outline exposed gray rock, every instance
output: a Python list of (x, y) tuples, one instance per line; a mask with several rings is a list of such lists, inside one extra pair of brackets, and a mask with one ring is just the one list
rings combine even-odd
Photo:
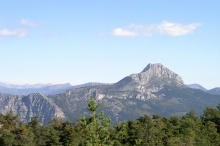
[(20, 116), (20, 120), (24, 121), (25, 122), (29, 122), (31, 118), (37, 115), (39, 116), (40, 120), (41, 123), (45, 124), (49, 121), (54, 117), (63, 118), (61, 119), (66, 119), (65, 115), (64, 114), (60, 108), (52, 101), (45, 96), (41, 94), (37, 93), (33, 93), (26, 96), (19, 95), (15, 95), (3, 94), (1, 92), (0, 97), (0, 113), (5, 114), (9, 111), (12, 110), (14, 114), (19, 114)]
[(118, 85), (119, 90), (124, 91), (135, 91), (139, 92), (142, 97), (140, 99), (144, 100), (148, 100), (152, 98), (154, 99), (158, 99), (157, 98), (153, 93), (153, 92), (157, 92), (162, 89), (164, 85), (175, 84), (173, 85), (181, 86), (185, 86), (181, 77), (177, 74), (173, 72), (159, 63), (155, 64), (148, 64), (144, 70), (140, 73), (136, 74), (130, 74), (132, 75), (126, 77), (115, 84), (117, 87)]
[(177, 83), (182, 84), (183, 84), (183, 81), (181, 77), (177, 74), (173, 72), (161, 64), (159, 63), (155, 64), (148, 64), (144, 70), (139, 74), (137, 75), (141, 76), (139, 78), (141, 82), (141, 83), (146, 84), (149, 80), (150, 78), (154, 77), (163, 78), (167, 78), (174, 79)]
[(122, 120), (123, 118), (123, 113), (132, 113), (145, 114), (139, 108), (143, 107), (138, 107), (138, 110), (132, 110), (133, 111), (128, 110), (128, 107), (132, 107), (133, 105), (135, 109), (141, 104), (136, 103), (143, 103), (147, 102), (149, 104), (144, 104), (143, 108), (148, 110), (155, 111), (154, 104), (158, 103), (162, 103), (166, 98), (170, 98), (164, 93), (157, 94), (166, 86), (182, 88), (188, 88), (184, 85), (180, 76), (162, 65), (163, 64), (149, 64), (143, 71), (137, 74), (132, 74), (124, 78), (118, 82), (114, 84), (106, 85), (100, 85), (80, 88), (66, 91), (66, 92), (62, 94), (47, 96), (52, 100), (59, 106), (63, 109), (63, 112), (69, 114), (70, 120), (74, 120), (74, 118), (79, 116), (81, 112), (82, 113), (86, 113), (86, 108), (90, 98), (92, 95), (97, 101), (102, 102), (104, 110), (108, 113), (112, 113), (117, 119)]
[(168, 116), (176, 114), (182, 114), (187, 112), (192, 109), (195, 109), (200, 115), (206, 106), (215, 107), (220, 100), (220, 96), (208, 94), (202, 91), (189, 88), (183, 84), (181, 77), (168, 69), (161, 64), (149, 64), (143, 71), (137, 74), (132, 74), (126, 77), (114, 84), (100, 84), (78, 88), (68, 90), (59, 94), (50, 95), (46, 97), (40, 94), (31, 94), (27, 96), (19, 96), (0, 94), (0, 112), (5, 113), (12, 109), (16, 113), (20, 113), (23, 121), (29, 121), (31, 116), (39, 115), (41, 119), (41, 122), (45, 123), (55, 116), (62, 118), (68, 117), (67, 118), (72, 121), (84, 114), (88, 115), (89, 113), (86, 108), (91, 95), (99, 102), (103, 102), (100, 110), (104, 110), (106, 114), (112, 116), (112, 121), (120, 121), (137, 118), (141, 115), (148, 114), (158, 114), (164, 116)]

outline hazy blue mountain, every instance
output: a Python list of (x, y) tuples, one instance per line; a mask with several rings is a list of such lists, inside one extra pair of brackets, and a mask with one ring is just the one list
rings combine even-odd
[[(47, 119), (47, 120), (51, 119), (51, 115), (58, 115), (53, 112), (59, 109), (58, 113), (64, 113), (59, 115), (73, 121), (78, 117), (81, 117), (82, 114), (88, 114), (87, 107), (90, 97), (93, 96), (97, 102), (103, 103), (100, 109), (104, 111), (105, 115), (109, 115), (112, 117), (112, 121), (122, 121), (130, 119), (135, 119), (142, 115), (147, 114), (151, 115), (154, 114), (158, 114), (164, 116), (176, 115), (181, 116), (192, 109), (196, 110), (197, 114), (202, 114), (202, 113), (206, 106), (215, 107), (220, 101), (220, 96), (207, 93), (201, 90), (190, 88), (185, 85), (181, 77), (164, 66), (159, 63), (157, 64), (148, 64), (139, 74), (132, 74), (122, 79), (116, 83), (112, 84), (89, 83), (78, 86), (74, 88), (68, 84), (64, 85), (59, 85), (51, 87), (49, 85), (45, 91), (57, 91), (64, 88), (69, 89), (61, 93), (45, 96), (41, 94), (34, 95), (36, 94), (31, 94), (27, 96), (19, 95), (20, 96), (0, 94), (1, 104), (0, 112), (5, 113), (13, 107), (13, 110), (17, 113), (21, 113), (24, 121), (28, 121), (31, 115), (38, 113), (40, 117), (43, 116), (42, 120), (47, 116), (42, 114), (46, 111), (51, 111)], [(27, 111), (36, 111), (37, 112), (31, 114)], [(52, 108), (47, 109), (47, 105)], [(43, 123), (47, 122), (44, 119)]]
[(0, 93), (3, 93), (17, 95), (27, 95), (31, 93), (41, 93), (45, 95), (48, 95), (61, 93), (67, 90), (83, 87), (89, 86), (100, 85), (105, 83), (91, 82), (89, 82), (84, 84), (72, 86), (70, 83), (62, 84), (57, 84), (53, 85), (49, 84), (43, 84), (25, 85), (17, 85), (2, 83), (0, 83)]
[(207, 89), (202, 86), (198, 84), (193, 83), (195, 84), (191, 84), (187, 85), (189, 87), (195, 89), (199, 89), (203, 91), (207, 91)]
[(207, 90), (207, 94), (208, 93), (216, 95), (220, 95), (220, 87), (217, 87), (209, 90)]
[(189, 84), (191, 85), (186, 85), (189, 87), (194, 89), (198, 89), (206, 92), (214, 95), (220, 95), (220, 87), (216, 87), (212, 89), (208, 90), (200, 85), (198, 84)]
[(6, 88), (21, 89), (28, 89), (33, 88), (31, 89), (38, 88), (44, 88), (42, 87), (52, 86), (52, 84), (35, 84), (31, 85), (27, 84), (21, 85), (13, 84), (0, 82), (0, 88)]

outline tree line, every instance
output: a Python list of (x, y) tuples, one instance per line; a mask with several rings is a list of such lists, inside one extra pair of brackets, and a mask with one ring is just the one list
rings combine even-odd
[(87, 118), (84, 114), (74, 122), (66, 121), (62, 121), (61, 119), (55, 118), (50, 121), (48, 125), (41, 125), (38, 116), (33, 117), (29, 123), (24, 123), (19, 120), (19, 115), (14, 115), (12, 111), (9, 111), (6, 115), (0, 114), (0, 146), (195, 146), (220, 146), (220, 103), (215, 110), (214, 108), (207, 107), (204, 111), (202, 116), (196, 116), (194, 109), (182, 117), (173, 116), (169, 117), (164, 117), (157, 115), (148, 116), (148, 115), (140, 116), (136, 121), (132, 120), (125, 121), (120, 123), (110, 124), (112, 118), (108, 117), (104, 117), (104, 112), (98, 113), (96, 112), (101, 104), (95, 102), (92, 96), (88, 105), (88, 110), (91, 111), (91, 115)]

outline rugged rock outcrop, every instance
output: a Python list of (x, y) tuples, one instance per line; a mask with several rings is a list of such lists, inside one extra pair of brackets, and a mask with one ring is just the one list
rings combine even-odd
[(101, 110), (104, 110), (107, 114), (112, 116), (113, 121), (121, 121), (131, 119), (135, 119), (144, 114), (159, 114), (164, 116), (177, 115), (182, 115), (194, 108), (200, 115), (206, 106), (216, 106), (217, 103), (220, 102), (220, 96), (216, 96), (203, 92), (199, 90), (192, 89), (183, 84), (181, 77), (167, 68), (160, 64), (148, 64), (146, 68), (141, 72), (137, 74), (132, 74), (124, 78), (118, 82), (114, 84), (108, 85), (100, 85), (80, 88), (66, 91), (65, 93), (55, 95), (47, 96), (52, 100), (60, 107), (70, 120), (74, 121), (76, 117), (78, 117), (82, 114), (88, 114), (86, 108), (89, 101), (90, 96), (93, 96), (97, 101), (102, 102)]
[(135, 91), (139, 92), (136, 96), (136, 97), (144, 100), (145, 99), (155, 98), (157, 96), (153, 95), (153, 92), (157, 92), (162, 89), (164, 85), (169, 85), (173, 84), (179, 86), (185, 86), (181, 77), (177, 74), (173, 72), (161, 64), (159, 63), (156, 64), (148, 64), (141, 73), (135, 74), (131, 74), (131, 75), (124, 78), (115, 84), (119, 90), (126, 91)]
[(63, 118), (61, 119), (66, 119), (65, 115), (64, 114), (60, 108), (52, 101), (45, 96), (39, 93), (32, 93), (26, 96), (17, 95), (3, 94), (1, 92), (0, 97), (0, 113), (5, 114), (12, 109), (13, 113), (21, 115), (20, 116), (20, 120), (24, 121), (25, 122), (29, 122), (31, 118), (37, 115), (38, 115), (40, 120), (42, 124), (47, 124), (47, 122), (51, 120), (54, 117)]
[[(169, 78), (177, 80), (175, 81), (181, 84), (183, 84), (183, 81), (181, 77), (177, 74), (173, 72), (161, 64), (159, 63), (155, 64), (148, 64), (140, 74), (142, 74), (142, 75), (145, 79), (153, 77), (153, 76), (161, 78)], [(146, 79), (145, 82), (147, 81)]]
[(181, 77), (161, 64), (148, 64), (146, 68), (141, 72), (137, 74), (132, 74), (113, 84), (99, 84), (68, 90), (62, 93), (47, 96), (47, 97), (41, 94), (30, 94), (27, 96), (19, 96), (3, 94), (0, 94), (0, 112), (4, 114), (6, 112), (10, 110), (20, 114), (23, 121), (30, 121), (30, 118), (36, 115), (39, 115), (41, 122), (44, 123), (48, 122), (51, 118), (56, 117), (65, 118), (65, 115), (69, 120), (73, 121), (78, 118), (83, 114), (89, 114), (88, 110), (86, 109), (91, 95), (99, 102), (103, 102), (100, 110), (104, 110), (106, 114), (111, 116), (113, 121), (121, 121), (138, 118), (140, 115), (149, 114), (158, 114), (163, 116), (182, 115), (188, 112), (192, 109), (196, 110), (198, 114), (202, 113), (205, 107), (209, 106), (214, 107), (220, 102), (220, 96), (209, 94), (200, 90), (189, 88), (183, 84)]

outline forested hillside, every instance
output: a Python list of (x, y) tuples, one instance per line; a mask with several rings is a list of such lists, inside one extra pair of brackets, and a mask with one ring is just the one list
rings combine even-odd
[(217, 109), (207, 107), (201, 117), (195, 116), (195, 111), (191, 111), (184, 116), (180, 117), (174, 116), (169, 118), (156, 115), (151, 116), (146, 115), (139, 117), (136, 121), (130, 120), (120, 123), (110, 124), (111, 118), (107, 118), (104, 116), (104, 112), (98, 113), (95, 111), (100, 107), (100, 103), (95, 103), (95, 101), (92, 97), (88, 105), (88, 109), (92, 114), (88, 117), (83, 115), (73, 123), (55, 118), (49, 122), (49, 124), (45, 126), (40, 126), (39, 117), (33, 117), (29, 123), (23, 123), (18, 120), (19, 115), (13, 115), (12, 110), (5, 115), (0, 114), (0, 146), (78, 146), (86, 145), (91, 146), (99, 146), (110, 145), (118, 146), (122, 145), (129, 146), (139, 146), (137, 145), (146, 146), (162, 145), (173, 146), (188, 146), (195, 145), (204, 146), (206, 145), (211, 146), (215, 146), (219, 145), (220, 141), (220, 103), (217, 107)]

